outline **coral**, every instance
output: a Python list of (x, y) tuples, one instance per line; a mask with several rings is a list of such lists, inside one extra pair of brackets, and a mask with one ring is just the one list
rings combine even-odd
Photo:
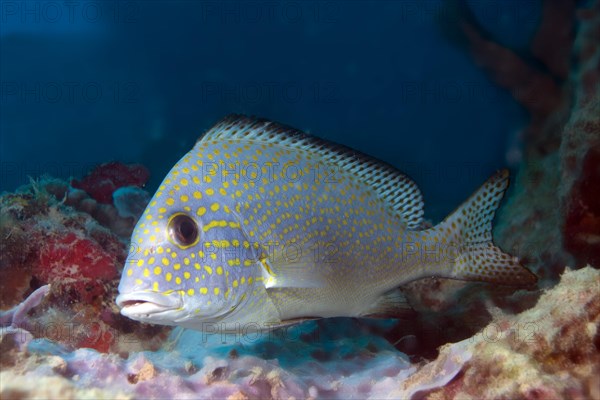
[[(165, 338), (169, 328), (148, 326), (133, 330), (133, 322), (121, 316), (113, 302), (120, 275), (127, 253), (127, 243), (136, 218), (129, 216), (125, 218), (120, 217), (114, 205), (98, 203), (81, 190), (70, 188), (67, 183), (55, 179), (43, 178), (20, 188), (16, 193), (6, 193), (0, 196), (0, 234), (3, 238), (1, 244), (0, 273), (1, 307), (5, 309), (16, 305), (35, 289), (46, 284), (52, 284), (49, 294), (32, 314), (27, 326), (27, 335), (37, 338), (48, 338), (71, 349), (85, 347), (105, 352), (112, 351), (119, 352), (145, 348), (156, 348)], [(125, 196), (130, 209), (144, 209), (149, 195), (138, 194), (134, 196)], [(127, 338), (129, 346), (124, 351), (120, 338)]]
[(132, 186), (127, 186), (117, 189), (113, 194), (113, 203), (120, 217), (125, 218), (133, 217), (136, 221), (141, 216), (150, 199), (148, 192), (139, 188)]
[[(3, 243), (3, 255), (0, 267), (0, 275), (6, 278), (3, 288), (2, 306), (14, 305), (30, 287), (40, 286), (47, 283), (58, 282), (71, 293), (71, 297), (86, 301), (103, 294), (102, 285), (118, 276), (117, 266), (121, 266), (126, 256), (126, 247), (124, 242), (108, 230), (100, 225), (88, 214), (74, 211), (46, 191), (42, 181), (22, 188), (22, 192), (15, 194), (7, 194), (0, 197), (2, 208), (1, 232), (7, 241)], [(20, 285), (12, 286), (6, 285), (16, 282)]]
[[(142, 189), (135, 187), (130, 187), (134, 190), (130, 191), (128, 186), (117, 189), (113, 194), (113, 203), (109, 204), (100, 203), (91, 197), (85, 191), (71, 187), (68, 183), (55, 179), (46, 178), (36, 183), (39, 192), (52, 196), (57, 199), (62, 200), (62, 204), (70, 206), (92, 217), (99, 223), (123, 239), (129, 239), (135, 225), (137, 218), (133, 214), (140, 209), (144, 209), (149, 200), (149, 194)], [(127, 196), (117, 195), (119, 199), (114, 198), (115, 193), (122, 193), (124, 189)], [(28, 188), (22, 188), (21, 191), (26, 191)], [(120, 214), (125, 210), (125, 215)]]
[(47, 285), (39, 288), (35, 291), (23, 302), (14, 308), (4, 312), (0, 310), (0, 366), (13, 366), (20, 350), (21, 353), (26, 349), (26, 345), (34, 338), (29, 331), (31, 326), (27, 313), (39, 304), (49, 291), (49, 286)]
[[(284, 336), (273, 334), (260, 339), (242, 337), (222, 343), (222, 338), (191, 331), (173, 338), (177, 343), (167, 342), (160, 351), (132, 353), (125, 359), (109, 354), (102, 354), (90, 349), (80, 349), (70, 352), (45, 340), (30, 341), (28, 350), (35, 357), (15, 358), (15, 368), (26, 378), (58, 385), (66, 393), (89, 391), (93, 393), (103, 393), (106, 397), (126, 393), (134, 398), (349, 398), (383, 397), (414, 373), (416, 368), (384, 341), (358, 332), (354, 340), (330, 341), (338, 328), (346, 328), (347, 319), (326, 327), (317, 343), (302, 334), (319, 328), (318, 324), (310, 323)], [(468, 358), (460, 344), (448, 346), (444, 353), (451, 355), (438, 370), (446, 373), (425, 374), (402, 387), (406, 394), (437, 387), (452, 379)], [(4, 395), (11, 390), (21, 390), (26, 398), (51, 391), (42, 386), (2, 384), (0, 393)], [(305, 356), (327, 343), (346, 356), (319, 362), (321, 355)], [(266, 357), (259, 350), (269, 348), (270, 356)], [(364, 340), (371, 343), (363, 349)], [(12, 377), (8, 371), (3, 377)]]
[(590, 267), (575, 271), (565, 271), (559, 285), (543, 294), (535, 307), (517, 315), (498, 314), (492, 322), (470, 340), (469, 349), (472, 356), (457, 379), (446, 387), (430, 392), (426, 398), (437, 399), (463, 398), (468, 399), (491, 398), (555, 399), (570, 398), (600, 398), (600, 353), (599, 349), (600, 325), (600, 272)]
[(109, 204), (113, 201), (113, 193), (119, 188), (126, 186), (133, 186), (142, 187), (148, 180), (150, 175), (148, 170), (143, 166), (138, 164), (128, 165), (117, 162), (110, 162), (98, 166), (89, 174), (80, 181), (74, 179), (71, 183), (72, 187), (83, 190), (92, 196), (91, 197), (100, 203)]

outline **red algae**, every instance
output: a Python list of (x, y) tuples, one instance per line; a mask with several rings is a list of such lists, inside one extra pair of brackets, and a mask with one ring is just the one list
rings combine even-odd
[(46, 239), (44, 246), (40, 248), (39, 261), (33, 268), (33, 275), (43, 284), (52, 283), (65, 284), (85, 302), (91, 302), (95, 298), (105, 294), (104, 284), (117, 277), (118, 272), (116, 264), (117, 260), (108, 253), (97, 243), (90, 239), (80, 237), (72, 231), (62, 235), (52, 236)]
[(109, 162), (98, 166), (89, 174), (81, 180), (73, 180), (70, 185), (75, 188), (84, 190), (94, 199), (100, 203), (107, 204), (112, 203), (112, 196), (115, 191), (121, 187), (130, 186), (143, 187), (148, 180), (150, 176), (148, 169), (141, 165), (137, 164), (128, 165), (118, 162)]

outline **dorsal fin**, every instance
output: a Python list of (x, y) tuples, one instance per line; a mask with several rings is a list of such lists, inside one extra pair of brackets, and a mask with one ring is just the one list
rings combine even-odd
[(307, 134), (301, 131), (269, 120), (233, 114), (224, 118), (207, 131), (197, 142), (202, 142), (210, 140), (229, 139), (235, 139), (254, 140), (297, 148), (317, 153), (319, 156), (360, 179), (373, 188), (380, 198), (386, 202), (402, 219), (409, 229), (419, 229), (423, 219), (423, 201), (421, 193), (417, 186), (412, 180), (390, 165), (351, 148)]

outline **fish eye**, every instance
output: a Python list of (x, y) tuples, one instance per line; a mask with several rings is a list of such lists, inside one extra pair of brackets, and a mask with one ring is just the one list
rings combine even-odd
[(199, 231), (196, 222), (189, 216), (182, 213), (172, 215), (168, 222), (168, 237), (171, 242), (179, 247), (184, 249), (195, 245), (199, 239)]

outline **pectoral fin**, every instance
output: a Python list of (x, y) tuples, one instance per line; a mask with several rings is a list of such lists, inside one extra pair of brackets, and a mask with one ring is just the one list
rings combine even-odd
[(261, 267), (264, 282), (266, 289), (275, 288), (322, 288), (326, 286), (325, 272), (323, 268), (319, 268), (307, 257), (297, 260), (290, 261), (279, 257), (272, 260), (267, 258), (260, 259), (259, 263)]

